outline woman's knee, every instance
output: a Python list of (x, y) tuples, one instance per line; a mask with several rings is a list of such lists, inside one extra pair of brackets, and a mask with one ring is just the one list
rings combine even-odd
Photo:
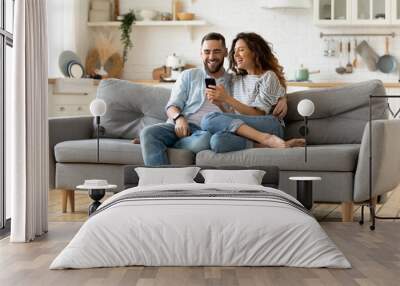
[(201, 121), (201, 129), (203, 130), (207, 130), (207, 131), (212, 128), (215, 124), (215, 119), (216, 121), (218, 117), (222, 115), (220, 112), (210, 112), (203, 117)]

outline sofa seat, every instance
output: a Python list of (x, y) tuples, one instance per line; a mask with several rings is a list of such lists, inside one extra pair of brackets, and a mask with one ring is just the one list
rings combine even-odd
[(304, 161), (304, 148), (270, 149), (272, 148), (259, 148), (249, 149), (242, 151), (223, 153), (218, 154), (211, 151), (203, 151), (198, 153), (196, 157), (196, 165), (208, 165), (221, 166), (228, 165), (251, 166), (265, 166), (263, 165), (278, 166), (280, 170), (293, 171), (319, 171), (354, 172), (356, 169), (358, 156), (360, 148), (360, 144), (335, 144), (333, 145), (318, 145), (308, 146), (308, 162)]
[[(143, 165), (143, 160), (140, 145), (131, 143), (131, 140), (121, 139), (103, 139), (100, 140), (100, 162), (105, 164), (138, 165)], [(97, 163), (97, 139), (88, 139), (86, 140), (78, 140), (66, 141), (56, 144), (54, 148), (55, 152), (55, 160), (59, 163)], [(194, 157), (193, 153), (187, 150), (169, 148), (168, 151), (168, 155), (172, 164), (182, 164), (189, 165), (194, 163)]]

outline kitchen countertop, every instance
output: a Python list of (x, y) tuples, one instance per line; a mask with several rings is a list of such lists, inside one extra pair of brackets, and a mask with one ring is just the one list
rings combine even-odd
[[(317, 88), (326, 88), (342, 86), (347, 84), (351, 84), (353, 82), (302, 82), (288, 81), (286, 86), (292, 87), (296, 87)], [(135, 83), (147, 84), (151, 85), (162, 84), (169, 84), (169, 83), (157, 81), (158, 80), (129, 80)], [(385, 82), (384, 85), (385, 88), (400, 88), (400, 82)], [(56, 79), (54, 78), (49, 78), (48, 81), (49, 84), (55, 84)], [(94, 80), (94, 85), (98, 85), (100, 81), (101, 80)]]

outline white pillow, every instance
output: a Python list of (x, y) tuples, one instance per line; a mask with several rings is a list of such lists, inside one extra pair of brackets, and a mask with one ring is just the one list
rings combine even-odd
[(197, 167), (193, 167), (173, 168), (152, 168), (138, 167), (134, 169), (138, 175), (139, 179), (138, 186), (161, 185), (170, 184), (174, 184), (195, 183), (194, 179), (201, 168)]
[(266, 172), (261, 170), (221, 170), (207, 169), (200, 172), (204, 178), (206, 183), (229, 183), (242, 184), (257, 185), (261, 185), (264, 176)]

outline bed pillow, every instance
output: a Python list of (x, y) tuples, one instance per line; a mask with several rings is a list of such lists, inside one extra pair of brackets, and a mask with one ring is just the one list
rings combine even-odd
[(221, 170), (207, 169), (200, 172), (204, 179), (206, 184), (209, 183), (232, 183), (239, 184), (258, 185), (262, 185), (262, 180), (266, 172), (261, 170)]
[(156, 168), (136, 167), (135, 170), (139, 178), (138, 186), (158, 185), (175, 184), (195, 183), (194, 179), (201, 168), (197, 167), (193, 167), (173, 168)]

